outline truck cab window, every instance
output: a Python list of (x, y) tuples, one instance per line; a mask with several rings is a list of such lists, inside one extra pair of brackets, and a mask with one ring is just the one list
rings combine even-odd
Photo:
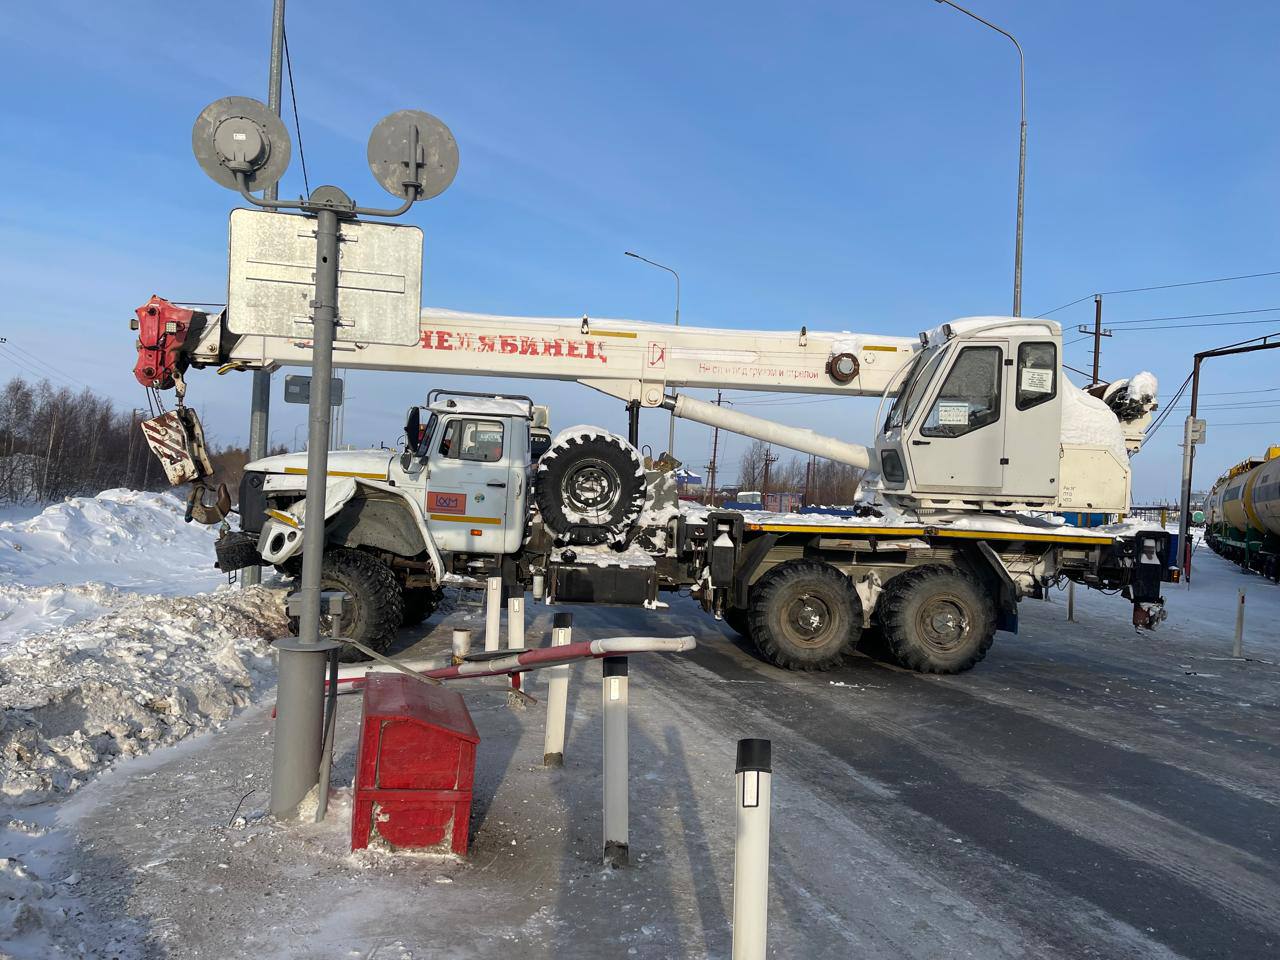
[(445, 427), (438, 450), (440, 457), (476, 462), (495, 462), (501, 459), (504, 439), (503, 424), (499, 421), (468, 419), (459, 418), (450, 421)]
[(1019, 346), (1017, 364), (1017, 379), (1015, 391), (1015, 402), (1017, 410), (1026, 410), (1052, 399), (1056, 394), (1057, 363), (1056, 348), (1052, 342), (1025, 342)]
[(963, 348), (949, 372), (920, 431), (924, 437), (958, 437), (998, 421), (1000, 416), (1000, 380), (1002, 369), (1002, 350), (994, 346), (971, 346)]
[(917, 355), (889, 412), (885, 426), (885, 432), (897, 427), (901, 427), (910, 422), (925, 394), (944, 353), (940, 347), (936, 347)]

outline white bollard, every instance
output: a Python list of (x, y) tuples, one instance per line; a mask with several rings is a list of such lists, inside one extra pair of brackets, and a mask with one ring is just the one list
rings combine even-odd
[(629, 861), (628, 821), (629, 817), (628, 782), (628, 661), (626, 656), (603, 657), (603, 835), (605, 864), (615, 868), (626, 867)]
[(509, 598), (507, 602), (508, 625), (508, 648), (514, 650), (525, 650), (525, 626), (524, 599), (522, 595)]
[[(570, 669), (568, 665), (549, 668), (546, 728), (544, 738), (544, 753), (543, 764), (547, 767), (563, 767), (563, 761), (567, 706), (567, 697)], [(555, 613), (551, 646), (567, 646), (571, 640), (572, 612)]]
[(455, 628), (452, 632), (452, 653), (455, 661), (460, 661), (470, 654), (472, 638), (470, 629), (460, 628)]
[(1237, 659), (1243, 659), (1243, 637), (1245, 606), (1245, 591), (1242, 587), (1238, 592), (1238, 600), (1233, 649), (1233, 657)]
[(500, 644), (501, 614), (502, 598), (502, 581), (500, 577), (491, 577), (487, 579), (486, 590), (486, 620), (484, 648), (486, 652), (499, 650)]
[(1076, 622), (1074, 614), (1075, 598), (1074, 581), (1068, 581), (1067, 594), (1067, 621), (1072, 623)]
[(771, 787), (771, 741), (763, 739), (742, 739), (738, 741), (735, 783), (737, 807), (733, 905), (732, 960), (764, 960), (766, 955)]

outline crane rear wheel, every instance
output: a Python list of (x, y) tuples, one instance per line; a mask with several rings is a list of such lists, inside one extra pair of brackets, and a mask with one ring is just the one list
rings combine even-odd
[(887, 585), (879, 606), (885, 636), (896, 660), (904, 667), (926, 673), (951, 674), (968, 670), (985, 657), (993, 642), (996, 623), (996, 610), (989, 589), (974, 575), (964, 570), (929, 564), (895, 576)]

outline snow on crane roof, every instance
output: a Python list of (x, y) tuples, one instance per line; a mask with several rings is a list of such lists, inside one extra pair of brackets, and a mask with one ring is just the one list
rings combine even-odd
[(459, 413), (482, 414), (494, 416), (513, 416), (525, 418), (532, 418), (532, 403), (527, 400), (502, 397), (470, 397), (462, 396), (439, 400), (431, 404), (429, 408), (433, 413)]

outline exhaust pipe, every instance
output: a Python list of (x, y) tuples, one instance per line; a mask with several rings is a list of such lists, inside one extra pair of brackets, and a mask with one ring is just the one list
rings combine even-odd
[(715, 427), (836, 462), (864, 469), (870, 469), (871, 457), (868, 448), (821, 435), (807, 429), (783, 425), (680, 394), (665, 396), (662, 405), (677, 417)]

